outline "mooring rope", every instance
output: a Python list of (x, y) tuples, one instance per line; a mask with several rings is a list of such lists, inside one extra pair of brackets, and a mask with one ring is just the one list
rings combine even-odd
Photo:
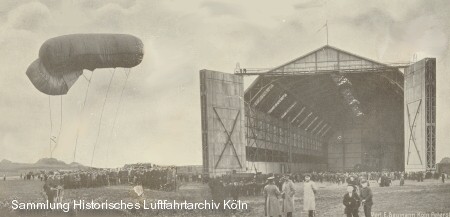
[(93, 151), (92, 154), (90, 166), (92, 167), (92, 165), (96, 148), (98, 141), (100, 133), (101, 126), (103, 114), (106, 103), (110, 89), (112, 81), (114, 77), (115, 72), (115, 68), (110, 79), (109, 84), (107, 90), (107, 92), (103, 104), (100, 117), (99, 125), (96, 138), (94, 145)]
[(91, 82), (93, 75), (93, 70), (89, 79), (87, 79), (87, 77), (83, 75), (86, 79), (88, 81), (86, 90), (85, 92), (83, 105), (81, 110), (79, 122), (76, 135), (75, 146), (73, 156), (73, 162), (76, 162), (76, 154), (78, 142), (79, 134), (81, 126), (81, 122), (83, 115), (86, 103), (89, 90)]
[(60, 136), (62, 131), (63, 121), (63, 97), (61, 94), (60, 99), (60, 126), (57, 138), (56, 143), (52, 150), (51, 151), (51, 158), (53, 155), (53, 153), (58, 146), (59, 144)]
[(49, 110), (50, 126), (50, 131), (49, 144), (50, 158), (52, 158), (52, 135), (53, 127), (52, 118), (51, 101), (51, 97), (50, 95), (48, 96), (49, 102)]
[(121, 106), (123, 97), (123, 94), (129, 78), (130, 72), (131, 74), (131, 69), (127, 69), (129, 70), (127, 72), (125, 68), (124, 71), (126, 78), (122, 87), (119, 99), (119, 102), (116, 109), (112, 126), (110, 133), (110, 134), (107, 145), (107, 153), (106, 160), (108, 164), (109, 162), (109, 149), (112, 137), (113, 132), (114, 130), (118, 115), (119, 110)]

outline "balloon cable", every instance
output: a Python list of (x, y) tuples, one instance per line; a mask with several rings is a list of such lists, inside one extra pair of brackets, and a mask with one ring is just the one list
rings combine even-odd
[(83, 75), (86, 79), (88, 81), (86, 90), (85, 92), (83, 105), (81, 110), (79, 122), (76, 135), (75, 146), (73, 156), (73, 161), (71, 162), (75, 162), (76, 158), (76, 154), (78, 142), (79, 134), (81, 126), (81, 122), (83, 115), (86, 103), (89, 90), (91, 82), (93, 76), (93, 72), (92, 70), (90, 78), (88, 80), (87, 78), (83, 73)]
[(62, 129), (63, 121), (63, 97), (61, 94), (60, 99), (60, 126), (57, 138), (56, 143), (52, 150), (51, 151), (51, 155), (52, 157), (53, 153), (57, 147), (59, 143), (61, 133)]
[(109, 149), (111, 141), (113, 134), (114, 129), (117, 119), (119, 110), (121, 106), (123, 97), (123, 94), (128, 81), (131, 70), (129, 68), (127, 72), (124, 68), (124, 71), (126, 78), (122, 87), (120, 96), (119, 98), (119, 102), (116, 109), (114, 118), (107, 145), (107, 153), (106, 160), (108, 164), (109, 162), (108, 163), (109, 156)]
[(115, 72), (115, 68), (110, 79), (106, 94), (105, 99), (103, 103), (102, 109), (101, 111), (99, 125), (96, 138), (94, 145), (93, 151), (92, 154), (90, 166), (92, 167), (95, 151), (98, 141), (100, 133), (102, 118), (104, 110), (108, 96), (110, 89), (112, 81), (114, 77)]
[(51, 98), (49, 94), (48, 98), (49, 96), (49, 110), (50, 126), (50, 133), (49, 144), (50, 158), (52, 158), (52, 135), (53, 127), (52, 118), (51, 103)]

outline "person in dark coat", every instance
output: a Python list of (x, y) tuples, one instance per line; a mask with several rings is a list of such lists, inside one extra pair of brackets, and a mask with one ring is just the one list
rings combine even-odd
[(371, 189), (368, 185), (368, 182), (365, 180), (364, 179), (361, 183), (362, 187), (360, 190), (361, 202), (362, 203), (365, 215), (365, 217), (371, 217), (371, 210), (373, 203), (373, 199), (372, 201), (373, 194)]
[(231, 187), (230, 190), (232, 192), (230, 192), (232, 199), (237, 201), (239, 198), (239, 196), (241, 189), (238, 183), (239, 182), (233, 182), (230, 187)]
[[(238, 183), (239, 182), (233, 182), (231, 185), (230, 191), (231, 191), (230, 193), (233, 200), (233, 204), (237, 204), (238, 200), (239, 200), (239, 196), (241, 189), (241, 188)], [(234, 208), (233, 213), (237, 212), (236, 211)]]
[(51, 171), (50, 176), (45, 183), (43, 187), (44, 190), (47, 196), (48, 201), (49, 203), (53, 203), (57, 193), (56, 189), (58, 185), (58, 181), (57, 181), (55, 176), (53, 172), (52, 173)]
[(224, 201), (226, 192), (225, 191), (225, 187), (223, 183), (219, 179), (215, 178), (210, 181), (210, 187), (213, 200), (217, 202), (219, 205), (219, 210), (222, 211), (224, 210), (224, 206), (223, 201)]
[(417, 181), (419, 182), (423, 182), (423, 176), (424, 176), (423, 172), (418, 172), (417, 177)]
[(344, 213), (348, 216), (346, 217), (359, 217), (358, 213), (360, 204), (360, 199), (358, 195), (354, 192), (354, 187), (352, 186), (348, 186), (347, 188), (347, 192), (344, 196), (343, 199), (343, 203), (345, 207)]
[(348, 184), (348, 186), (352, 186), (354, 190), (353, 193), (359, 194), (359, 185), (360, 185), (356, 178), (354, 178), (356, 177), (352, 175), (346, 180)]

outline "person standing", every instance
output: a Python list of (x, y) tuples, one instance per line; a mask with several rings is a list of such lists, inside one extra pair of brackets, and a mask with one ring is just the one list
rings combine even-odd
[(226, 198), (225, 194), (227, 193), (225, 189), (224, 183), (218, 178), (213, 178), (215, 179), (210, 180), (210, 187), (213, 200), (216, 201), (219, 205), (219, 209), (220, 211), (224, 211), (224, 204), (223, 202)]
[(352, 186), (356, 187), (357, 186), (357, 182), (354, 175), (350, 175), (348, 179), (346, 180), (348, 184), (348, 186)]
[(351, 176), (346, 180), (348, 184), (348, 186), (350, 186), (354, 187), (354, 193), (355, 193), (359, 194), (360, 184), (359, 182), (354, 174), (351, 174), (353, 175), (349, 175)]
[[(64, 184), (63, 182), (64, 180), (62, 176), (59, 172), (55, 172), (54, 179), (54, 183), (56, 186), (53, 190), (55, 191), (54, 202), (62, 202), (64, 194)], [(64, 175), (66, 175), (65, 173)]]
[(371, 189), (368, 185), (368, 182), (365, 180), (364, 179), (361, 183), (362, 187), (360, 191), (361, 200), (361, 204), (362, 203), (365, 215), (365, 217), (371, 217), (371, 210), (373, 203), (373, 199), (372, 201), (373, 194)]
[(400, 186), (403, 186), (405, 181), (405, 178), (403, 172), (400, 176)]
[(442, 183), (445, 183), (445, 174), (443, 173), (441, 173), (441, 177)]
[(315, 196), (317, 189), (314, 182), (310, 180), (311, 178), (312, 177), (308, 174), (305, 175), (304, 188), (304, 195), (303, 202), (304, 200), (304, 205), (303, 209), (308, 212), (308, 216), (310, 217), (314, 217), (315, 213)]
[(360, 203), (360, 199), (358, 195), (354, 192), (355, 188), (354, 187), (349, 185), (348, 187), (347, 185), (347, 192), (344, 196), (343, 199), (343, 203), (345, 207), (344, 213), (348, 216), (346, 217), (359, 217), (358, 212), (359, 207)]
[(276, 186), (274, 181), (274, 177), (270, 177), (266, 180), (268, 180), (268, 184), (264, 187), (265, 205), (265, 216), (274, 217), (276, 217), (281, 216), (281, 212), (280, 208), (279, 197), (281, 194), (278, 187)]
[[(241, 190), (242, 190), (238, 183), (238, 182), (234, 181), (236, 182), (231, 183), (231, 186), (230, 193), (233, 200), (232, 204), (238, 204), (239, 196)], [(233, 209), (233, 214), (236, 213), (236, 209)]]
[(47, 199), (49, 203), (53, 203), (56, 196), (56, 190), (58, 185), (56, 179), (55, 181), (55, 176), (53, 172), (50, 172), (49, 175), (50, 175), (46, 182), (45, 183), (43, 187), (45, 194), (46, 192)]
[(283, 203), (283, 208), (282, 206), (283, 213), (286, 213), (286, 217), (292, 217), (292, 214), (294, 210), (294, 196), (295, 192), (294, 185), (288, 174), (286, 177), (285, 175), (284, 182), (282, 187)]

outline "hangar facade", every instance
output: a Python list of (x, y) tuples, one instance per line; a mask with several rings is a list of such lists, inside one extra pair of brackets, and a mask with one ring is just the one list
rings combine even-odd
[[(216, 176), (234, 171), (242, 172), (283, 173), (317, 170), (342, 171), (359, 169), (364, 170), (377, 171), (385, 169), (399, 171), (403, 170), (414, 171), (435, 170), (435, 127), (436, 103), (435, 80), (436, 62), (434, 58), (426, 58), (418, 62), (406, 65), (389, 65), (377, 62), (331, 46), (327, 45), (270, 70), (237, 69), (234, 74), (207, 70), (200, 70), (203, 166), (203, 171), (211, 176)], [(244, 91), (243, 76), (257, 76), (256, 80)]]

